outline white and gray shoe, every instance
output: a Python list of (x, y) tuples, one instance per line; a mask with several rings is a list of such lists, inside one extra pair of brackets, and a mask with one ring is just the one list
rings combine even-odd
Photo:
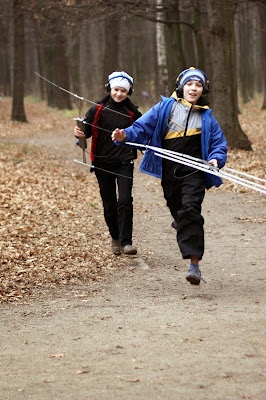
[(137, 249), (131, 245), (129, 243), (128, 245), (122, 246), (121, 247), (121, 253), (127, 255), (133, 255), (137, 254)]
[(186, 280), (192, 284), (193, 285), (199, 285), (201, 280), (201, 271), (198, 269), (189, 269), (187, 272), (186, 276)]

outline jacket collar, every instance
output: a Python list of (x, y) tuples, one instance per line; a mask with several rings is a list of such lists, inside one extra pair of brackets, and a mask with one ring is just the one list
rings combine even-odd
[[(182, 98), (178, 98), (176, 92), (177, 91), (174, 91), (171, 96), (172, 97), (176, 100), (185, 105), (189, 107), (192, 107), (192, 104), (184, 99)], [(196, 110), (205, 110), (210, 108), (207, 105), (203, 106), (198, 105), (194, 105), (193, 109)]]

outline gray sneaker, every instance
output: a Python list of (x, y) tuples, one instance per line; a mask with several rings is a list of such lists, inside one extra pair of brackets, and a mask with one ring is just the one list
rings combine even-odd
[(198, 269), (190, 269), (192, 270), (188, 270), (186, 276), (186, 280), (192, 284), (193, 285), (199, 285), (201, 280), (201, 271)]
[(172, 227), (177, 230), (177, 224), (176, 220), (174, 220), (171, 225), (171, 227)]
[(111, 241), (111, 249), (113, 253), (113, 254), (118, 255), (122, 254), (121, 253), (120, 244), (119, 245), (119, 240), (116, 240), (112, 238)]
[(127, 255), (133, 255), (137, 254), (137, 249), (133, 247), (134, 246), (127, 244), (129, 245), (126, 245), (122, 247), (121, 248), (121, 253)]

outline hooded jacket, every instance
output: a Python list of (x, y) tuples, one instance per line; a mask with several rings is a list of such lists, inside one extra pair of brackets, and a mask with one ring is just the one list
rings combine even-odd
[[(125, 129), (126, 139), (122, 142), (114, 142), (119, 145), (127, 142), (138, 143), (162, 148), (162, 143), (166, 133), (167, 124), (172, 105), (177, 100), (173, 97), (168, 98), (161, 96), (162, 100), (154, 106), (146, 113), (129, 127)], [(217, 159), (219, 168), (222, 168), (225, 164), (227, 156), (227, 143), (223, 133), (217, 121), (213, 115), (212, 110), (207, 107), (203, 107), (201, 114), (202, 127), (201, 136), (201, 147), (203, 160), (209, 161), (212, 159)], [(146, 149), (143, 159), (139, 167), (140, 171), (151, 175), (160, 178), (162, 177), (162, 159), (154, 154), (152, 150)], [(205, 185), (207, 189), (213, 186), (219, 187), (222, 183), (222, 179), (212, 174), (205, 173)]]

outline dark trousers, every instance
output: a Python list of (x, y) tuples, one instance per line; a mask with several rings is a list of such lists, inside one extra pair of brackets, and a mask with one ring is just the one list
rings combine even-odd
[[(132, 244), (133, 218), (133, 199), (132, 194), (134, 162), (126, 162), (124, 163), (107, 163), (95, 164), (95, 172), (98, 182), (104, 210), (104, 214), (105, 220), (112, 238), (119, 241), (121, 246), (124, 246), (128, 244)], [(101, 171), (100, 168), (110, 171), (110, 172)]]
[(183, 259), (191, 258), (191, 256), (197, 256), (201, 261), (204, 251), (204, 220), (201, 214), (201, 207), (205, 193), (205, 182), (203, 173), (199, 171), (176, 181), (163, 179), (162, 184), (165, 199), (172, 215), (176, 222), (177, 232), (177, 240)]

